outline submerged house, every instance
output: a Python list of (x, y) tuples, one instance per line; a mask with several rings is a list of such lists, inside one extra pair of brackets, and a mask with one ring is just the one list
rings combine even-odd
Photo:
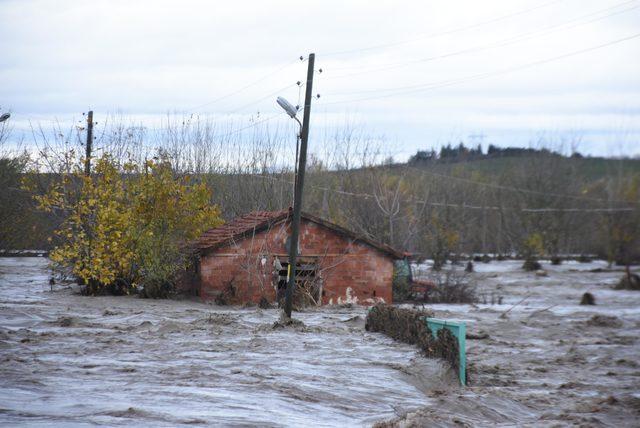
[[(199, 261), (196, 267), (196, 287), (199, 296), (206, 300), (220, 300), (230, 303), (265, 302), (276, 302), (284, 296), (288, 276), (288, 254), (292, 216), (292, 210), (252, 212), (204, 233), (196, 243), (199, 256)], [(403, 258), (404, 254), (386, 245), (358, 235), (351, 231), (303, 211), (301, 217), (299, 247), (296, 272), (296, 299), (299, 304), (310, 304), (314, 305), (348, 303), (372, 304), (383, 301), (391, 304), (394, 261)]]

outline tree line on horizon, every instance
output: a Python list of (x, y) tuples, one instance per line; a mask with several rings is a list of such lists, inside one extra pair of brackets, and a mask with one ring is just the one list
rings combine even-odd
[[(539, 148), (527, 147), (500, 147), (493, 144), (488, 144), (486, 152), (483, 149), (482, 145), (478, 144), (474, 147), (468, 147), (462, 141), (455, 145), (449, 143), (441, 147), (438, 152), (434, 149), (426, 150), (419, 150), (413, 155), (409, 159), (407, 163), (411, 165), (419, 165), (431, 162), (452, 162), (469, 161), (502, 157), (550, 156), (554, 156), (565, 157), (559, 152), (543, 147)], [(580, 152), (573, 150), (569, 157), (574, 158), (585, 158)]]

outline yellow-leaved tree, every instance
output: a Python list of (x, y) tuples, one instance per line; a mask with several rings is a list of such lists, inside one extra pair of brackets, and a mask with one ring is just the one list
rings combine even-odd
[(460, 237), (459, 233), (453, 228), (456, 226), (447, 220), (446, 216), (439, 215), (434, 212), (431, 217), (427, 235), (431, 246), (431, 254), (434, 261), (433, 269), (439, 271), (444, 265), (454, 247), (458, 244)]
[(210, 204), (211, 194), (205, 183), (192, 183), (189, 176), (178, 179), (174, 176), (170, 163), (166, 161), (148, 161), (144, 166), (145, 172), (136, 170), (130, 186), (131, 203), (130, 207), (132, 215), (129, 232), (134, 241), (135, 255), (134, 259), (138, 268), (138, 280), (145, 295), (152, 297), (164, 297), (172, 292), (178, 276), (185, 271), (191, 259), (187, 244), (199, 236), (206, 230), (222, 223), (218, 208)]
[(84, 176), (80, 162), (73, 172), (63, 175), (43, 196), (36, 196), (39, 207), (46, 211), (55, 211), (65, 219), (55, 233), (55, 247), (49, 256), (55, 267), (68, 270), (86, 287), (87, 294), (98, 294), (106, 291), (118, 294), (130, 293), (138, 290), (147, 297), (166, 297), (173, 292), (181, 273), (185, 271), (191, 261), (190, 242), (207, 229), (221, 224), (219, 209), (210, 203), (211, 193), (204, 183), (191, 183), (188, 176), (180, 177), (174, 174), (169, 162), (165, 160), (147, 162), (143, 165), (131, 162), (121, 166), (108, 155), (103, 155), (96, 163), (91, 176)]
[(542, 234), (537, 232), (528, 235), (523, 241), (522, 250), (525, 261), (523, 265), (523, 268), (528, 271), (532, 271), (541, 269), (541, 266), (537, 258), (544, 254), (544, 238)]

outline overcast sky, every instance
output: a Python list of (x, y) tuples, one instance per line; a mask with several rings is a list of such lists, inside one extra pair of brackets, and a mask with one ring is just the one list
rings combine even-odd
[[(246, 125), (258, 112), (264, 120), (280, 112), (274, 100), (279, 94), (298, 104), (300, 92), (296, 82), (305, 78), (307, 64), (297, 58), (316, 52), (315, 92), (322, 96), (313, 106), (310, 144), (320, 144), (321, 131), (349, 122), (376, 136), (385, 136), (388, 152), (401, 159), (416, 151), (462, 140), (472, 143), (527, 146), (541, 138), (568, 146), (575, 142), (581, 152), (597, 155), (640, 155), (640, 1), (588, 0), (483, 1), (465, 0), (419, 1), (181, 1), (143, 0), (79, 1), (0, 0), (0, 109), (12, 111), (11, 122), (17, 132), (27, 129), (30, 123), (72, 122), (91, 107), (99, 120), (108, 113), (120, 112), (152, 128), (169, 112), (208, 115)], [(277, 116), (271, 123), (286, 122), (287, 116)]]

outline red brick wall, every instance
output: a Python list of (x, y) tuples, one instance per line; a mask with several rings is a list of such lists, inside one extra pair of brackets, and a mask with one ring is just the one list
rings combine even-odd
[[(383, 300), (388, 303), (392, 303), (392, 290), (393, 258), (365, 244), (355, 243), (330, 229), (302, 219), (300, 237), (300, 257), (317, 257), (323, 281), (323, 304), (333, 304), (351, 302), (370, 304)], [(200, 265), (200, 296), (206, 300), (214, 299), (219, 293), (228, 290), (230, 283), (235, 291), (233, 303), (258, 302), (263, 295), (271, 302), (275, 301), (275, 283), (273, 273), (274, 254), (278, 256), (282, 262), (287, 260), (285, 244), (288, 234), (289, 223), (281, 222), (270, 229), (202, 255)]]

